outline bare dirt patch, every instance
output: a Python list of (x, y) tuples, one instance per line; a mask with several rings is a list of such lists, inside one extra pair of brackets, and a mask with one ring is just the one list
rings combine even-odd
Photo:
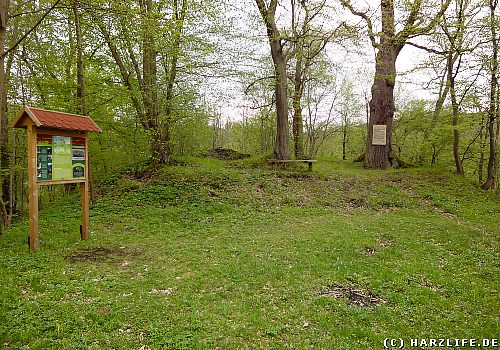
[(377, 253), (377, 250), (373, 248), (369, 247), (366, 247), (364, 250), (364, 255), (369, 256), (369, 255), (373, 255)]
[(350, 199), (346, 204), (345, 208), (344, 209), (349, 212), (350, 211), (358, 209), (370, 209), (369, 205), (368, 205), (361, 199)]
[(453, 219), (457, 217), (455, 214), (451, 213), (440, 208), (436, 206), (435, 206), (432, 208), (442, 216)]
[(65, 259), (71, 262), (89, 262), (102, 263), (121, 262), (125, 258), (129, 257), (138, 256), (142, 254), (141, 250), (135, 249), (128, 249), (124, 247), (112, 247), (108, 248), (104, 247), (94, 247), (90, 248), (86, 248), (75, 251), (65, 256)]
[(336, 284), (332, 284), (334, 285), (329, 286), (326, 291), (320, 293), (320, 296), (328, 297), (333, 297), (336, 299), (347, 298), (349, 304), (361, 307), (373, 308), (385, 303), (385, 301), (372, 293), (366, 289), (360, 288), (350, 284), (346, 286)]
[(414, 284), (416, 283), (422, 287), (428, 288), (433, 291), (442, 294), (446, 291), (445, 290), (443, 286), (440, 286), (433, 283), (424, 276), (419, 274), (413, 276), (409, 276), (406, 280), (409, 285)]
[(377, 242), (378, 246), (383, 247), (381, 248), (391, 247), (393, 246), (393, 242), (390, 240), (380, 240)]

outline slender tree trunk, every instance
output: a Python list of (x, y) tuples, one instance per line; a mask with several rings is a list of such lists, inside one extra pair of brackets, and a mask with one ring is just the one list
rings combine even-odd
[[(83, 115), (87, 115), (86, 87), (85, 80), (85, 68), (83, 54), (82, 34), (80, 17), (81, 17), (78, 9), (79, 1), (74, 1), (73, 10), (75, 25), (76, 48), (77, 56), (77, 90), (76, 94), (77, 100), (77, 113)], [(93, 180), (92, 164), (91, 159), (91, 153), (89, 149), (88, 154), (89, 159), (87, 172), (89, 179), (90, 200), (93, 204), (95, 200), (95, 188)]]
[(294, 90), (292, 103), (294, 112), (293, 116), (292, 127), (294, 146), (294, 154), (296, 159), (300, 159), (304, 157), (303, 134), (303, 123), (302, 106), (301, 102), (304, 89), (303, 69), (303, 55), (302, 50), (303, 42), (302, 44), (303, 38), (298, 38), (296, 63), (294, 75)]
[(457, 174), (463, 175), (464, 173), (462, 162), (460, 155), (460, 136), (459, 132), (457, 128), (459, 116), (459, 108), (456, 95), (455, 82), (455, 78), (453, 72), (453, 53), (451, 50), (448, 55), (447, 62), (449, 84), (450, 88), (450, 93), (452, 108), (452, 122), (454, 139), (453, 146), (453, 153), (455, 164)]
[(287, 88), (286, 59), (283, 50), (280, 34), (275, 22), (275, 13), (277, 4), (277, 0), (271, 0), (269, 8), (266, 5), (263, 0), (256, 0), (260, 13), (266, 25), (267, 33), (270, 46), (272, 59), (274, 64), (275, 80), (276, 116), (276, 135), (274, 153), (275, 159), (289, 159), (288, 126), (288, 105)]
[(497, 99), (498, 79), (497, 75), (498, 69), (498, 40), (496, 32), (496, 17), (495, 13), (498, 2), (498, 0), (489, 0), (490, 18), (490, 27), (492, 39), (492, 50), (493, 50), (491, 62), (490, 102), (488, 114), (489, 152), (489, 159), (487, 169), (487, 178), (485, 182), (482, 186), (483, 189), (489, 189), (494, 187), (496, 174), (495, 172), (496, 168), (496, 152), (495, 145), (496, 147), (495, 132), (495, 122), (498, 117), (498, 103)]
[(6, 224), (9, 228), (11, 226), (14, 213), (15, 209), (14, 192), (15, 181), (15, 170), (16, 154), (16, 150), (15, 137), (12, 137), (12, 146), (11, 144), (12, 149), (10, 162), (9, 179), (9, 208), (7, 217)]
[(343, 138), (342, 143), (342, 159), (345, 161), (347, 159), (346, 152), (347, 139), (348, 123), (348, 116), (346, 111), (343, 111), (344, 115), (343, 117), (342, 134)]
[(485, 123), (484, 116), (481, 121), (480, 136), (479, 134), (480, 140), (480, 157), (478, 165), (478, 179), (479, 183), (483, 183), (484, 168), (484, 164), (485, 156), (484, 152), (485, 144), (485, 140), (484, 129)]
[(85, 74), (85, 70), (83, 57), (82, 36), (80, 17), (78, 9), (78, 3), (74, 2), (73, 11), (74, 16), (76, 44), (77, 64), (77, 89), (76, 93), (77, 101), (77, 114), (87, 115), (86, 99)]
[[(9, 18), (9, 10), (10, 0), (0, 0), (0, 170), (5, 174), (7, 174), (9, 170), (9, 125), (7, 111), (7, 87), (5, 65), (5, 55), (7, 22)], [(9, 201), (10, 195), (9, 177), (5, 176), (0, 177), (3, 203)], [(8, 221), (6, 214), (3, 218), (4, 222)]]
[[(295, 82), (295, 86), (293, 102), (294, 115), (293, 116), (293, 127), (294, 149), (294, 154), (296, 159), (302, 159), (304, 154), (303, 139), (303, 119), (301, 101), (301, 96), (302, 94), (300, 90), (302, 89), (301, 85), (303, 84), (300, 78), (300, 82), (296, 80)], [(297, 75), (294, 76), (297, 78)]]
[[(432, 118), (431, 122), (432, 126), (429, 132), (426, 132), (424, 138), (424, 142), (427, 141), (438, 120), (444, 105), (444, 103), (449, 92), (448, 74), (448, 70), (445, 69), (442, 77), (441, 77), (439, 94), (434, 107)], [(431, 159), (431, 165), (435, 165), (437, 158), (437, 144), (434, 140), (431, 145), (433, 152)]]

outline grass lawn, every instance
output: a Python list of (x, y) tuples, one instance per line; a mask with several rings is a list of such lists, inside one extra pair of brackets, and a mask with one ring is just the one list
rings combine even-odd
[(500, 338), (500, 202), (498, 194), (484, 192), (461, 178), (448, 173), (423, 169), (379, 171), (366, 171), (356, 166), (324, 161), (317, 163), (312, 174), (303, 165), (284, 170), (254, 167), (251, 160), (226, 162), (202, 159), (186, 159), (179, 165), (162, 168), (141, 178), (126, 176), (114, 180), (91, 209), (91, 239), (79, 241), (79, 203), (72, 195), (59, 204), (40, 211), (40, 251), (34, 255), (27, 250), (28, 222), (18, 222), (0, 238), (0, 348), (18, 349), (382, 349), (384, 338)]

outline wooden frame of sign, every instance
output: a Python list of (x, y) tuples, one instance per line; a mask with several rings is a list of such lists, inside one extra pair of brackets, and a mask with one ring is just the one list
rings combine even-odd
[(88, 171), (89, 167), (88, 146), (88, 132), (102, 132), (89, 117), (59, 112), (42, 110), (24, 106), (15, 121), (13, 128), (27, 128), (28, 146), (28, 183), (29, 205), (29, 248), (36, 252), (39, 248), (38, 206), (39, 186), (80, 183), (82, 221), (81, 228), (81, 239), (86, 240), (89, 235), (89, 184)]

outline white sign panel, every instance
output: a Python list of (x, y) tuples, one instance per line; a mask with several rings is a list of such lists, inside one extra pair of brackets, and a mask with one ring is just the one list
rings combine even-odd
[(373, 125), (373, 130), (372, 145), (386, 145), (387, 143), (386, 136), (387, 126), (385, 125)]

